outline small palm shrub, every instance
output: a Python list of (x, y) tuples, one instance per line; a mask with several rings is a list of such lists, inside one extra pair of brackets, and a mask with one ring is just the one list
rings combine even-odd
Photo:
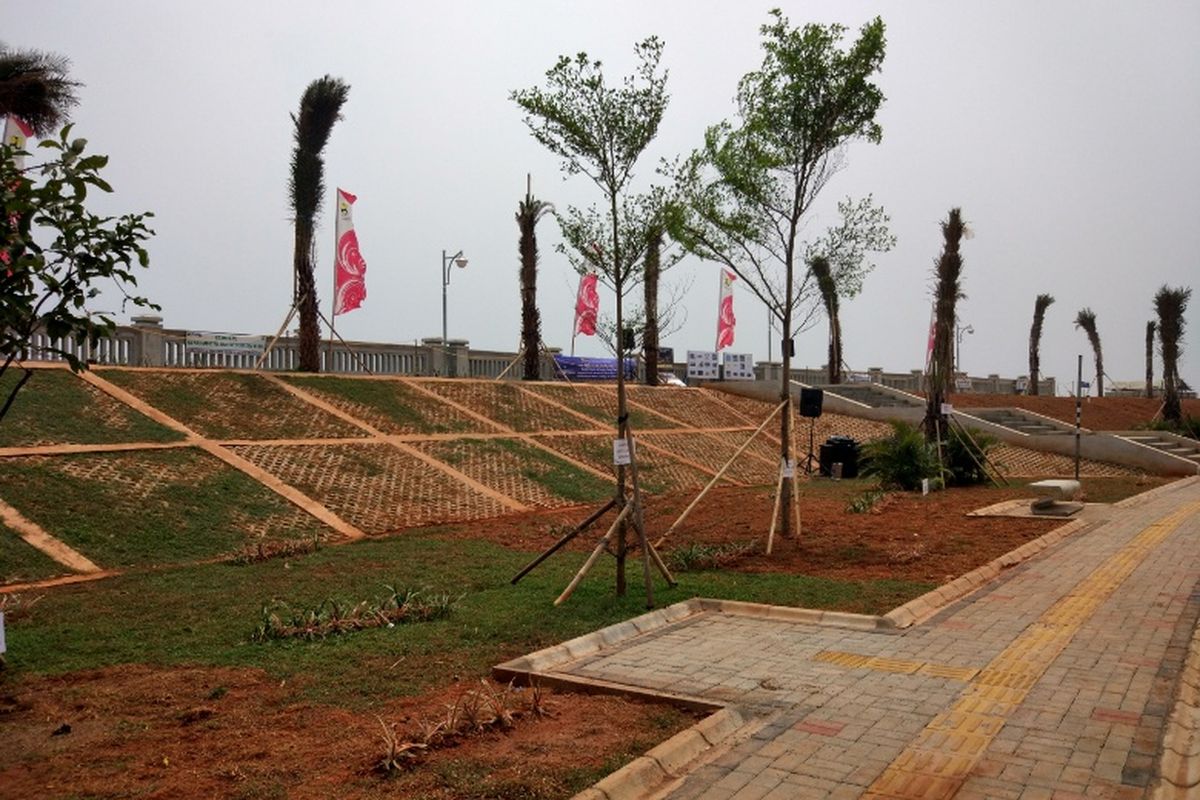
[(914, 491), (920, 488), (923, 479), (938, 477), (937, 455), (932, 446), (927, 442), (919, 429), (907, 423), (892, 421), (893, 432), (890, 436), (867, 443), (861, 451), (866, 460), (860, 471), (863, 476), (875, 476), (882, 488)]
[(949, 484), (958, 486), (975, 485), (988, 482), (991, 478), (983, 468), (988, 451), (996, 445), (998, 440), (991, 436), (972, 428), (967, 435), (954, 431), (948, 440), (944, 443), (943, 454), (945, 461), (946, 479)]

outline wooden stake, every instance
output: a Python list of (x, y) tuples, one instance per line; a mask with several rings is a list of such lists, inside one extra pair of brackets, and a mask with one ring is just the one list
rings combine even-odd
[(331, 333), (335, 336), (345, 349), (354, 359), (366, 374), (371, 375), (375, 374), (369, 368), (363, 360), (334, 329), (332, 325), (318, 309), (318, 316), (329, 326)]
[(654, 547), (661, 547), (666, 538), (680, 525), (714, 485), (718, 482), (733, 463), (748, 447), (780, 410), (786, 405), (788, 401), (782, 401), (760, 425), (746, 441), (714, 476), (664, 534), (654, 543)]
[(626, 504), (588, 558), (561, 595), (555, 600), (554, 605), (560, 605), (568, 599), (592, 567), (613, 535), (633, 508), (632, 504)]
[(512, 578), (510, 583), (514, 585), (545, 560), (583, 532), (602, 516), (615, 506), (615, 499), (610, 499), (606, 504), (592, 514), (567, 534), (562, 537), (553, 545), (531, 562)]
[(284, 333), (296, 313), (298, 308), (298, 304), (293, 304), (284, 321), (275, 335), (268, 344), (264, 351), (256, 362), (254, 368), (256, 370), (260, 369), (279, 339)]
[[(792, 475), (792, 487), (791, 498), (795, 519), (797, 542), (800, 538), (801, 532), (800, 510), (798, 496), (798, 452), (796, 442), (796, 432), (797, 424), (792, 424), (789, 428), (791, 436), (793, 470)], [(789, 406), (788, 413), (792, 415), (791, 397), (789, 393)]]
[(649, 549), (650, 555), (655, 565), (671, 587), (678, 586), (677, 582), (673, 577), (660, 555), (653, 545), (648, 545)]
[(766, 549), (766, 554), (770, 555), (773, 548), (773, 541), (776, 523), (778, 517), (781, 498), (781, 492), (784, 478), (782, 469), (781, 467), (776, 487), (774, 505)]

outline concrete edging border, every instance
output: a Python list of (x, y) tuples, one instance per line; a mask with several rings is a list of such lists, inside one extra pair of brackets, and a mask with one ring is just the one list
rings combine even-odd
[(1153, 800), (1165, 800), (1194, 798), (1200, 795), (1200, 628), (1193, 636), (1185, 663), (1179, 678), (1177, 700), (1167, 719), (1162, 740), (1162, 751), (1158, 765), (1159, 780), (1149, 795)]

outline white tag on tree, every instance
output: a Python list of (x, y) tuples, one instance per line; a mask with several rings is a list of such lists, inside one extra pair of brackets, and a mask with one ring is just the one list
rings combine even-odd
[(941, 403), (941, 415), (949, 415), (953, 413), (953, 405), (949, 403)]
[(928, 478), (923, 478), (921, 482), (922, 494), (924, 496), (929, 494), (930, 487), (930, 483)]
[(631, 463), (629, 444), (628, 440), (622, 438), (613, 440), (613, 463), (618, 466), (627, 465)]
[(795, 460), (785, 460), (781, 458), (781, 467), (782, 477), (789, 480), (795, 476)]

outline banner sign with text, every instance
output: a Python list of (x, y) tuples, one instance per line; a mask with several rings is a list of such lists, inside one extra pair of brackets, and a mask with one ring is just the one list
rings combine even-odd
[(186, 335), (186, 345), (188, 353), (231, 354), (250, 354), (256, 356), (260, 356), (265, 348), (267, 337), (260, 335), (251, 335), (209, 332), (197, 332), (189, 331)]
[(755, 380), (754, 364), (752, 354), (746, 353), (723, 353), (724, 380)]
[[(594, 358), (556, 355), (554, 358), (558, 372), (571, 381), (615, 381), (617, 377), (617, 358)], [(635, 359), (625, 359), (625, 367), (626, 377), (630, 379), (636, 379), (637, 372)]]

